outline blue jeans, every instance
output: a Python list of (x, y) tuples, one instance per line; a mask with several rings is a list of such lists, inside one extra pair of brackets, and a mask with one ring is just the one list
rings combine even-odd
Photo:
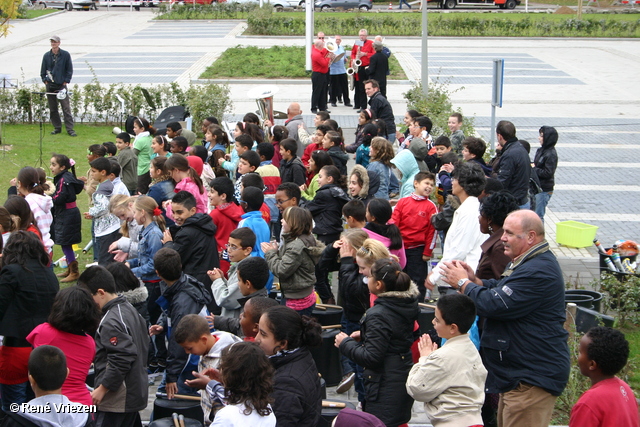
[(526, 203), (520, 206), (519, 205), (519, 209), (530, 209), (530, 203), (528, 200)]
[(387, 135), (387, 140), (392, 143), (396, 140), (396, 133), (394, 132)]
[(20, 404), (22, 403), (26, 403), (35, 398), (33, 391), (28, 381), (23, 383), (10, 385), (4, 384), (0, 384), (0, 393), (2, 397), (2, 410), (6, 413), (11, 412), (10, 407), (12, 403)]
[[(363, 380), (363, 367), (358, 365), (342, 354), (341, 360), (343, 371), (343, 375), (347, 375), (355, 371), (356, 375), (354, 381), (354, 386), (357, 393), (359, 402), (363, 402), (365, 399), (365, 392)], [(342, 320), (341, 318), (342, 331), (349, 335), (353, 332), (360, 330), (361, 326), (359, 322), (353, 322), (347, 319), (343, 311)]]
[(541, 219), (544, 223), (544, 216), (546, 211), (546, 207), (553, 193), (552, 191), (550, 192), (541, 192), (535, 195), (536, 205), (535, 212)]

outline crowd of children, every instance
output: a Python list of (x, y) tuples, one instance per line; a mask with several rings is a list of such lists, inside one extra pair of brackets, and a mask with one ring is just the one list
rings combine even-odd
[[(96, 415), (49, 419), (50, 425), (141, 426), (139, 411), (147, 407), (150, 374), (163, 374), (159, 390), (168, 396), (200, 394), (205, 426), (316, 426), (321, 415), (322, 389), (311, 348), (322, 344), (321, 327), (312, 316), (318, 302), (342, 306), (341, 332), (334, 339), (340, 353), (343, 377), (336, 390), (341, 394), (354, 384), (360, 408), (390, 427), (409, 423), (414, 399), (421, 402), (433, 426), (482, 426), (487, 372), (471, 335), (477, 331), (474, 301), (443, 287), (436, 305), (432, 332), (420, 336), (418, 304), (429, 300), (442, 272), (429, 266), (439, 235), (445, 258), (477, 263), (487, 227), (477, 221), (480, 196), (493, 169), (482, 160), (487, 146), (481, 139), (462, 134), (462, 116), (455, 112), (449, 119), (450, 136), (432, 137), (432, 120), (411, 109), (405, 114), (406, 133), (398, 133), (398, 148), (389, 142), (371, 110), (361, 110), (355, 142), (346, 147), (341, 128), (326, 112), (317, 113), (314, 134), (299, 128), (298, 143), (283, 125), (263, 130), (254, 114), (247, 114), (230, 136), (213, 116), (202, 122), (203, 144), (194, 146), (195, 136), (172, 123), (162, 136), (143, 118), (133, 120), (133, 134), (119, 133), (115, 142), (88, 147), (88, 176), (76, 178), (74, 161), (61, 153), (52, 155), (49, 168), (54, 177), (50, 189), (44, 171), (25, 166), (12, 181), (15, 190), (0, 210), (3, 253), (0, 277), (0, 333), (5, 337), (0, 352), (0, 390), (5, 417), (0, 425), (40, 425), (28, 411), (11, 412), (9, 406), (44, 399), (98, 406)], [(614, 375), (625, 366), (629, 350), (622, 333), (608, 328), (594, 328), (582, 338), (578, 363), (582, 374), (590, 377), (593, 387), (582, 396), (571, 413), (571, 426), (638, 426), (637, 404), (629, 386)], [(72, 245), (81, 243), (81, 216), (75, 200), (84, 189), (91, 199), (84, 218), (91, 221), (94, 263), (81, 274)], [(68, 266), (60, 275), (62, 284), (77, 281), (77, 285), (61, 290), (51, 267), (54, 245), (60, 245)], [(96, 377), (90, 390), (85, 384), (86, 373), (93, 362)], [(336, 295), (329, 272), (337, 272)], [(356, 153), (353, 167), (348, 153)], [(545, 127), (543, 137), (554, 133)]]

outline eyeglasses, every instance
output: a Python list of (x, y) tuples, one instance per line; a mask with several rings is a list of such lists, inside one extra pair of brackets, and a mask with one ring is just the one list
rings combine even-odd
[(290, 199), (280, 200), (276, 200), (276, 205), (281, 205), (288, 201), (292, 200), (292, 198), (288, 198)]
[(235, 251), (241, 248), (234, 245), (230, 244), (227, 243), (225, 246), (226, 249), (231, 251)]

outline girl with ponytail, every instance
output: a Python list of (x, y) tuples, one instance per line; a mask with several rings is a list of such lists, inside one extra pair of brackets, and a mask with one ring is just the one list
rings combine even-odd
[(41, 234), (47, 253), (52, 257), (54, 241), (51, 239), (50, 228), (53, 221), (52, 209), (53, 205), (51, 197), (44, 193), (50, 188), (46, 182), (46, 175), (44, 170), (28, 166), (22, 168), (17, 175), (16, 188), (19, 195), (23, 196), (30, 206), (35, 222)]
[(406, 256), (402, 237), (399, 229), (394, 223), (388, 224), (392, 216), (392, 208), (388, 200), (374, 198), (369, 201), (366, 210), (366, 217), (367, 223), (364, 228), (371, 238), (380, 241), (388, 248), (390, 253), (398, 257), (399, 264), (404, 268), (406, 264)]
[(397, 262), (387, 258), (377, 260), (371, 268), (368, 284), (369, 291), (377, 297), (373, 306), (366, 312), (361, 325), (361, 330), (348, 335), (342, 332), (336, 336), (335, 344), (345, 356), (364, 367), (365, 402), (363, 402), (363, 410), (376, 416), (387, 426), (397, 426), (407, 423), (411, 418), (412, 398), (407, 394), (405, 384), (413, 363), (412, 358), (411, 346), (420, 333), (413, 328), (420, 311), (418, 305), (419, 290)]
[[(175, 154), (166, 160), (165, 166), (172, 178), (176, 183), (174, 192), (186, 191), (192, 194), (196, 200), (196, 213), (208, 213), (208, 197), (206, 193), (201, 179), (197, 173), (190, 165), (186, 157), (180, 154)], [(173, 221), (173, 215), (170, 203), (166, 204), (166, 216)]]
[(277, 425), (288, 426), (316, 426), (320, 418), (322, 401), (320, 382), (315, 362), (308, 347), (318, 347), (322, 342), (321, 327), (315, 320), (307, 316), (301, 316), (293, 309), (283, 306), (275, 306), (268, 309), (261, 317), (259, 323), (259, 331), (255, 340), (269, 358), (275, 370), (272, 399), (274, 399), (273, 408), (277, 421)]

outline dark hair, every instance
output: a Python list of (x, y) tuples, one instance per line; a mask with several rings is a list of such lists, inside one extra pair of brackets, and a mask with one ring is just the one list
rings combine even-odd
[(104, 157), (100, 157), (90, 162), (90, 167), (100, 172), (105, 171), (108, 176), (111, 172), (111, 166), (112, 162), (108, 159)]
[(185, 152), (189, 145), (187, 140), (185, 137), (181, 136), (176, 136), (171, 140), (171, 144), (174, 144), (181, 148), (180, 152)]
[[(93, 335), (95, 332), (101, 319), (101, 313), (92, 296), (86, 288), (73, 286), (59, 290), (53, 302), (47, 322), (53, 327), (61, 331), (77, 335)], [(123, 263), (113, 263), (110, 265), (122, 265), (128, 269)]]
[(504, 186), (501, 181), (500, 181), (496, 178), (492, 178), (488, 177), (490, 178), (486, 178), (486, 181), (484, 189), (484, 193), (488, 195), (496, 193), (504, 189)]
[(165, 135), (155, 135), (152, 141), (155, 141), (157, 145), (162, 145), (162, 150), (165, 152), (170, 152), (170, 145), (169, 141)]
[(344, 153), (345, 151), (344, 143), (342, 135), (338, 132), (333, 130), (326, 132), (325, 137), (328, 137), (331, 142), (336, 146), (340, 148)]
[(410, 289), (411, 281), (410, 277), (405, 273), (397, 262), (387, 258), (385, 259), (378, 259), (371, 268), (371, 274), (374, 279), (383, 283), (385, 287), (385, 292), (404, 292)]
[[(279, 305), (276, 300), (268, 297), (264, 297), (256, 296), (256, 297), (249, 298), (245, 304), (246, 305), (250, 300), (253, 313), (251, 320), (255, 323), (259, 323), (260, 318), (265, 311), (272, 307)], [(246, 310), (245, 315), (246, 317)]]
[[(320, 346), (322, 342), (321, 331), (321, 326), (312, 318), (308, 316), (302, 316), (294, 310), (286, 306), (278, 305), (269, 309), (262, 315), (266, 317), (268, 322), (270, 331), (272, 332), (276, 341), (287, 341), (287, 349), (292, 350), (303, 346), (308, 347), (315, 347)], [(276, 352), (283, 349), (273, 350)]]
[(142, 128), (144, 131), (148, 131), (151, 136), (155, 135), (156, 131), (156, 129), (151, 126), (150, 125), (147, 119), (139, 117), (135, 117), (133, 121), (133, 124), (138, 124), (140, 128)]
[(510, 139), (515, 138), (516, 134), (516, 130), (515, 126), (512, 122), (503, 120), (499, 121), (496, 127), (496, 134), (500, 135), (507, 141)]
[(48, 392), (54, 391), (60, 389), (68, 376), (66, 358), (62, 350), (54, 346), (48, 345), (42, 345), (34, 349), (30, 354), (28, 362), (28, 372), (32, 377), (39, 389)]
[(273, 141), (281, 142), (283, 140), (287, 138), (289, 134), (288, 130), (285, 126), (281, 126), (277, 125), (279, 126), (273, 126), (272, 131), (272, 136)]
[(387, 224), (391, 218), (393, 211), (389, 201), (381, 198), (374, 198), (369, 201), (366, 208), (370, 215), (374, 217), (374, 223), (384, 231), (384, 236), (390, 239), (389, 250), (397, 250), (402, 248), (403, 243), (401, 234), (399, 228), (394, 224)]
[(168, 158), (164, 156), (157, 156), (150, 161), (154, 168), (155, 168), (162, 171), (162, 176), (164, 181), (165, 180), (170, 179), (169, 173), (167, 168), (166, 166), (166, 162)]
[(42, 267), (46, 267), (50, 261), (49, 257), (40, 239), (33, 233), (22, 230), (12, 232), (3, 250), (2, 265), (18, 264), (24, 269), (29, 271), (25, 266), (28, 260), (34, 259), (39, 262)]
[(176, 281), (182, 276), (182, 263), (180, 255), (176, 250), (165, 247), (157, 251), (154, 257), (154, 265), (157, 273), (164, 281)]
[(256, 152), (257, 152), (259, 156), (264, 156), (265, 160), (269, 161), (273, 158), (275, 151), (274, 147), (271, 143), (267, 142), (265, 142), (257, 145)]
[(351, 200), (345, 204), (342, 209), (342, 214), (346, 217), (353, 217), (356, 221), (361, 222), (366, 221), (366, 208), (364, 204), (361, 200)]
[(191, 210), (197, 206), (197, 203), (194, 195), (187, 191), (179, 191), (172, 199), (172, 204), (180, 204), (184, 206), (187, 210)]
[(376, 126), (377, 130), (377, 136), (381, 136), (385, 138), (386, 138), (388, 134), (386, 122), (384, 120), (377, 118), (379, 119), (373, 119), (371, 123)]
[(446, 164), (451, 163), (455, 168), (459, 163), (459, 158), (457, 154), (451, 151), (448, 152), (444, 154), (443, 154), (441, 158), (440, 157), (441, 164)]
[(414, 180), (416, 182), (420, 182), (424, 180), (429, 179), (435, 182), (436, 177), (434, 176), (436, 175), (430, 172), (420, 172), (415, 175)]
[(11, 215), (17, 217), (18, 220), (17, 229), (22, 230), (26, 230), (29, 226), (33, 225), (37, 226), (35, 219), (33, 216), (31, 209), (27, 201), (23, 197), (16, 195), (10, 195), (4, 203), (4, 206)]
[(296, 206), (292, 206), (285, 209), (282, 215), (283, 220), (287, 223), (290, 229), (288, 235), (292, 238), (297, 238), (306, 235), (310, 235), (313, 227), (313, 218), (311, 212), (307, 209)]
[(209, 336), (211, 333), (207, 320), (203, 317), (197, 314), (187, 314), (181, 318), (181, 319), (173, 332), (173, 339), (179, 344), (190, 342), (190, 343), (197, 342), (204, 335)]
[(114, 142), (108, 141), (102, 144), (105, 148), (108, 154), (115, 156), (117, 153), (117, 148)]
[(250, 150), (253, 146), (254, 140), (249, 135), (245, 134), (242, 134), (235, 138), (235, 141), (241, 146), (246, 148)]
[(590, 329), (585, 335), (591, 340), (587, 347), (587, 356), (589, 360), (595, 361), (598, 367), (604, 375), (612, 376), (622, 370), (626, 364), (629, 356), (629, 344), (623, 333), (618, 330), (607, 327), (598, 326)]
[(250, 167), (254, 167), (254, 169), (256, 169), (260, 166), (261, 160), (260, 162), (260, 157), (258, 153), (254, 151), (250, 150), (248, 150), (240, 155), (239, 158), (240, 159), (247, 161), (249, 163)]
[(330, 126), (326, 124), (321, 124), (316, 127), (316, 131), (320, 131), (323, 135), (324, 136), (327, 132), (331, 130), (335, 130)]
[(378, 88), (380, 87), (378, 81), (374, 79), (368, 79), (363, 82), (363, 85), (370, 84), (372, 85), (372, 88)]
[(323, 122), (330, 119), (330, 114), (326, 111), (319, 111), (315, 114), (321, 119), (319, 120), (323, 121)]
[(182, 129), (182, 127), (180, 123), (178, 122), (169, 122), (168, 124), (167, 122), (166, 128), (170, 129), (174, 132), (178, 132), (177, 131)]
[(414, 109), (410, 109), (406, 111), (409, 116), (410, 117), (414, 119), (418, 117), (423, 116), (423, 114), (418, 111)]
[[(9, 212), (4, 206), (0, 206), (0, 224), (5, 232), (11, 232), (15, 231), (16, 227), (16, 223), (11, 216)], [(2, 246), (2, 239), (0, 239), (0, 249)], [(0, 251), (1, 254), (1, 248)]]
[(105, 147), (101, 144), (93, 144), (88, 147), (88, 150), (90, 153), (99, 157), (103, 157), (106, 156), (107, 152), (106, 147)]
[(260, 120), (256, 113), (249, 112), (245, 114), (243, 118), (243, 122), (253, 124), (259, 125), (260, 124)]
[(465, 162), (456, 166), (452, 174), (452, 178), (457, 180), (459, 184), (468, 196), (479, 196), (484, 188), (486, 180), (484, 173), (480, 165), (475, 162)]
[(280, 142), (280, 146), (286, 151), (289, 151), (294, 158), (297, 154), (297, 144), (295, 140), (291, 138), (286, 138)]
[(218, 125), (219, 123), (218, 119), (217, 118), (213, 116), (210, 116), (205, 119), (205, 121), (206, 119), (209, 123)]
[(341, 137), (343, 137), (343, 132), (336, 121), (332, 119), (327, 119), (323, 124), (327, 126), (333, 131), (338, 132)]
[(333, 178), (333, 184), (334, 184), (345, 190), (347, 189), (346, 177), (341, 175), (339, 170), (336, 166), (330, 165), (326, 165), (322, 169), (327, 176)]
[(200, 145), (194, 145), (189, 152), (189, 156), (196, 156), (202, 159), (203, 163), (207, 161), (208, 153), (207, 149), (204, 146)]
[(246, 212), (257, 211), (261, 208), (264, 202), (264, 197), (263, 190), (255, 187), (245, 187), (242, 192), (242, 200), (246, 202), (247, 204)]
[(259, 290), (265, 287), (269, 279), (270, 273), (267, 261), (263, 258), (254, 256), (246, 258), (238, 263), (237, 268), (237, 274), (245, 281), (249, 281), (255, 290)]
[(131, 270), (131, 269), (121, 262), (113, 262), (106, 266), (107, 270), (111, 273), (114, 279), (117, 293), (127, 292), (139, 288), (141, 285), (140, 281)]
[(226, 177), (217, 177), (210, 181), (209, 185), (211, 189), (215, 190), (219, 195), (226, 194), (226, 201), (229, 203), (237, 201), (234, 194), (234, 185), (230, 178)]
[(434, 146), (438, 146), (451, 147), (451, 143), (450, 139), (446, 136), (444, 135), (442, 135), (435, 139)]
[(120, 139), (124, 142), (126, 143), (130, 143), (131, 141), (131, 135), (126, 132), (120, 132), (116, 137), (116, 139)]
[(289, 199), (295, 198), (298, 203), (301, 199), (301, 192), (299, 186), (294, 183), (290, 182), (280, 184), (275, 191), (282, 191), (286, 194)]
[(189, 162), (185, 156), (179, 153), (175, 153), (165, 161), (165, 166), (169, 172), (174, 169), (176, 169), (182, 172), (189, 172), (189, 176), (194, 182), (198, 186), (200, 194), (204, 194), (204, 189), (202, 181), (200, 177), (195, 170), (190, 166)]
[(59, 166), (64, 167), (65, 171), (69, 171), (73, 174), (74, 178), (76, 175), (75, 170), (75, 166), (71, 165), (71, 161), (69, 157), (63, 154), (52, 153), (52, 158), (55, 158), (56, 162)]
[[(241, 131), (243, 135), (247, 136), (251, 139), (252, 145), (254, 141), (258, 143), (264, 142), (261, 134), (260, 129), (256, 124), (241, 122), (237, 122), (237, 125)], [(238, 142), (241, 135), (235, 138)], [(252, 147), (247, 147), (250, 148)]]
[(78, 278), (78, 286), (86, 288), (94, 296), (101, 288), (105, 293), (115, 294), (117, 293), (115, 281), (111, 273), (103, 266), (91, 266), (84, 271)]
[(17, 178), (21, 187), (26, 189), (29, 193), (33, 193), (41, 195), (44, 195), (45, 191), (50, 188), (46, 182), (46, 174), (43, 169), (38, 169), (28, 166), (22, 168), (19, 172)]
[(121, 172), (121, 167), (117, 161), (117, 160), (113, 159), (115, 160), (110, 160), (111, 162), (111, 167), (110, 174), (113, 174), (116, 178), (120, 176)]
[(482, 139), (474, 137), (468, 137), (463, 140), (462, 144), (463, 148), (467, 148), (470, 154), (472, 154), (477, 158), (482, 158), (486, 150), (486, 143)]
[(414, 119), (414, 122), (416, 122), (420, 128), (425, 128), (428, 133), (430, 133), (432, 129), (433, 125), (432, 121), (426, 116), (421, 116)]
[(255, 248), (257, 239), (255, 232), (251, 228), (247, 227), (241, 227), (232, 231), (228, 237), (239, 240), (242, 248), (249, 248), (247, 247)]
[(253, 187), (257, 188), (263, 191), (265, 190), (264, 181), (262, 177), (258, 173), (254, 172), (250, 172), (242, 176), (242, 185), (244, 188)]
[(480, 214), (491, 221), (491, 223), (499, 227), (502, 227), (507, 216), (511, 212), (519, 209), (519, 204), (515, 197), (507, 191), (503, 190), (483, 198), (480, 208)]
[(316, 172), (320, 171), (324, 166), (334, 165), (333, 159), (331, 157), (326, 151), (322, 150), (316, 150), (312, 152), (311, 157), (315, 164), (315, 168)]
[(523, 147), (526, 151), (528, 153), (530, 153), (531, 147), (529, 142), (525, 140), (519, 140), (519, 142)]
[(371, 120), (375, 119), (375, 114), (372, 110), (367, 108), (368, 109), (365, 109), (361, 110), (360, 114), (363, 114), (365, 119), (367, 122), (368, 124)]
[(463, 115), (457, 112), (453, 112), (455, 113), (451, 113), (449, 117), (456, 117), (457, 121), (460, 123), (464, 122), (463, 121)]
[(378, 135), (378, 129), (376, 125), (372, 123), (368, 123), (363, 126), (361, 133), (362, 137), (362, 144), (368, 147), (371, 143), (372, 139)]
[(211, 133), (215, 138), (216, 143), (224, 146), (225, 147), (229, 147), (229, 137), (227, 133), (223, 128), (216, 124), (210, 124), (208, 127), (207, 132)]
[(476, 308), (472, 299), (464, 294), (454, 293), (456, 294), (448, 294), (440, 297), (437, 302), (437, 307), (441, 314), (443, 320), (446, 325), (456, 324), (460, 333), (467, 333), (475, 321), (476, 315)]
[(250, 415), (254, 409), (260, 416), (266, 416), (272, 413), (270, 405), (272, 401), (274, 368), (263, 350), (255, 342), (238, 342), (225, 348), (222, 352), (220, 363), (221, 378), (224, 385), (225, 395), (228, 404), (245, 404), (243, 415)]

